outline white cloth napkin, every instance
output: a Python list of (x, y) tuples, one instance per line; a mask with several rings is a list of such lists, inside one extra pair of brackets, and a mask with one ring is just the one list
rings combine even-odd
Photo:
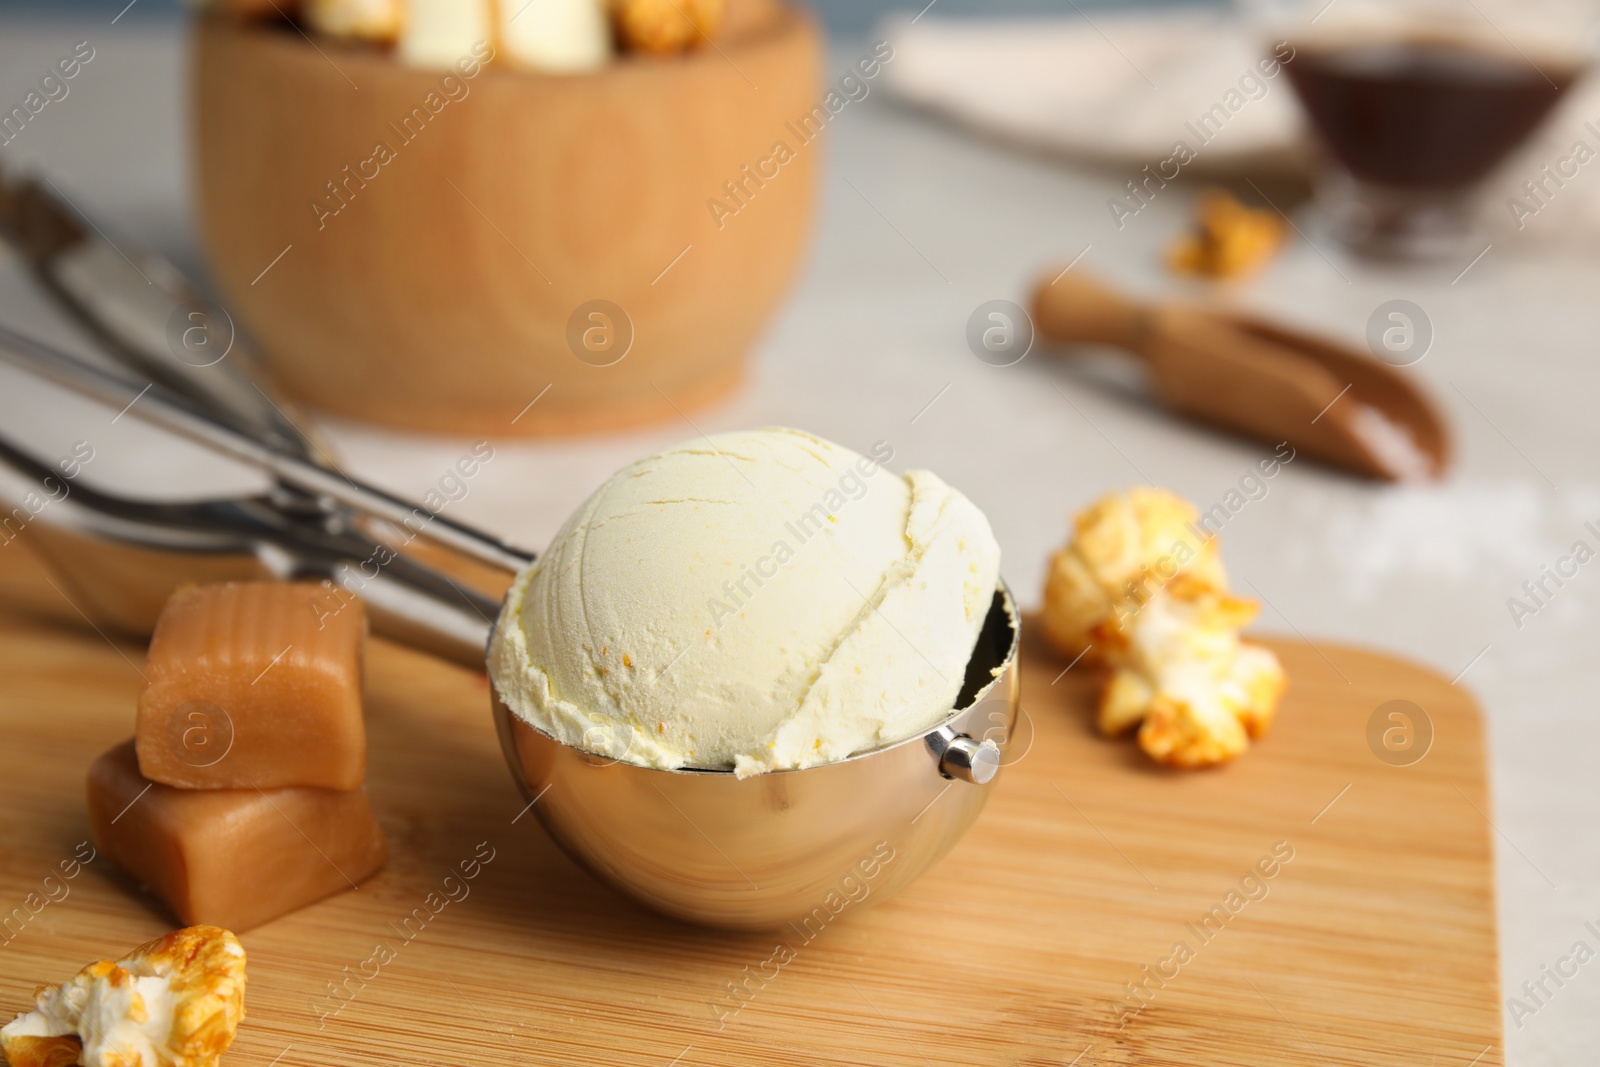
[[(1273, 44), (1223, 14), (1199, 13), (1125, 15), (1093, 12), (1062, 17), (994, 20), (982, 19), (897, 18), (885, 22), (878, 33), (895, 47), (894, 60), (885, 67), (886, 87), (899, 99), (1028, 146), (1057, 151), (1098, 162), (1140, 166), (1166, 159), (1179, 139), (1198, 152), (1194, 165), (1209, 170), (1296, 156), (1301, 143), (1301, 119), (1284, 75), (1264, 76), (1258, 63), (1271, 53)], [(1203, 145), (1192, 128), (1216, 105), (1224, 107), (1228, 119), (1201, 132), (1214, 135)]]
[[(1059, 17), (1018, 19), (890, 18), (878, 30), (896, 51), (884, 70), (885, 86), (894, 97), (1005, 141), (1127, 171), (1131, 178), (1171, 157), (1178, 140), (1196, 151), (1185, 173), (1202, 174), (1251, 168), (1309, 169), (1313, 159), (1304, 122), (1285, 73), (1267, 77), (1257, 64), (1277, 45), (1227, 12), (1115, 14), (1088, 8)], [(1600, 238), (1600, 76), (1592, 73), (1572, 91), (1546, 123), (1486, 181), (1480, 205), (1487, 238), (1500, 245), (1558, 246), (1591, 254)], [(1218, 129), (1197, 130), (1202, 116), (1238, 103)], [(1537, 183), (1538, 199), (1527, 191), (1528, 181)]]

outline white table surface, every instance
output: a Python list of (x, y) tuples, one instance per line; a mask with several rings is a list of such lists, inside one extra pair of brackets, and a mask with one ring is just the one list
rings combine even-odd
[[(1452, 285), (1465, 262), (1419, 271), (1375, 270), (1303, 241), (1237, 296), (1242, 303), (1359, 341), (1376, 305), (1403, 296), (1427, 310), (1438, 338), (1415, 370), (1448, 413), (1458, 435), (1459, 463), (1443, 486), (1376, 488), (1296, 461), (1226, 526), (1223, 552), (1239, 588), (1268, 600), (1259, 629), (1377, 647), (1430, 665), (1472, 691), (1485, 707), (1491, 733), (1503, 981), (1508, 996), (1583, 939), (1600, 948), (1583, 923), (1600, 919), (1600, 718), (1595, 701), (1600, 562), (1587, 566), (1519, 630), (1505, 601), (1580, 538), (1600, 547), (1582, 523), (1600, 520), (1597, 329), (1600, 262), (1493, 250)], [(934, 468), (987, 511), (1005, 552), (1004, 572), (1027, 606), (1036, 604), (1048, 553), (1064, 540), (1069, 514), (1103, 492), (1149, 479), (1210, 507), (1266, 452), (1177, 424), (1086, 370), (1035, 354), (1010, 369), (984, 366), (966, 350), (963, 327), (974, 306), (995, 296), (1020, 300), (1040, 265), (1091, 248), (1080, 264), (1150, 294), (1167, 285), (1158, 254), (1187, 209), (1181, 193), (1169, 191), (1119, 233), (1104, 205), (1127, 177), (1012, 153), (898, 108), (877, 92), (831, 125), (818, 233), (800, 283), (757, 349), (752, 385), (733, 401), (694, 416), (703, 430), (785, 422), (862, 449), (881, 437), (895, 444), (897, 466)], [(9, 165), (38, 165), (131, 236), (197, 269), (184, 155), (184, 67), (175, 26), (133, 11), (119, 21), (0, 21), (0, 103), (7, 111), (73, 42), (90, 39), (97, 58), (0, 156)], [(453, 514), (538, 548), (600, 479), (628, 460), (694, 433), (681, 422), (611, 437), (529, 444), (505, 441)], [(237, 478), (154, 440), (129, 418), (118, 421), (8, 374), (0, 377), (0, 426), (57, 450), (92, 431), (100, 453), (86, 477), (103, 483), (138, 476), (174, 495), (204, 492)], [(1508, 1062), (1520, 1066), (1593, 1063), (1600, 1040), (1600, 963), (1589, 964), (1519, 1028), (1506, 1013)], [(327, 427), (347, 468), (401, 493), (420, 494), (469, 442), (408, 437), (338, 423)], [(72, 334), (10, 264), (0, 264), (0, 320), (69, 341)], [(831, 64), (840, 70), (855, 52), (839, 47)]]

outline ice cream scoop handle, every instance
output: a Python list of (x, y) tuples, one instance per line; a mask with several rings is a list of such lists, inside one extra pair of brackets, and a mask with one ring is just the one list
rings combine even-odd
[(362, 516), (382, 520), (399, 529), (416, 530), (420, 536), (481, 563), (515, 573), (530, 563), (534, 555), (489, 535), (331, 470), (275, 449), (243, 433), (181, 399), (153, 386), (141, 386), (6, 328), (0, 327), (0, 358), (112, 406), (134, 411), (139, 417), (272, 474), (283, 483), (342, 504)]
[(1087, 276), (1069, 272), (1043, 276), (1033, 293), (1032, 314), (1036, 331), (1045, 338), (1058, 343), (1100, 343), (1139, 352), (1143, 347), (1147, 333), (1148, 310)]

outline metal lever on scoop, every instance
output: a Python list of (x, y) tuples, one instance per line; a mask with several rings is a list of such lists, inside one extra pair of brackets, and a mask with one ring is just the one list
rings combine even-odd
[(987, 739), (980, 741), (964, 733), (958, 733), (947, 727), (941, 727), (927, 735), (926, 743), (938, 758), (938, 771), (945, 777), (980, 785), (991, 781), (1000, 769), (1001, 755), (998, 745), (992, 740)]

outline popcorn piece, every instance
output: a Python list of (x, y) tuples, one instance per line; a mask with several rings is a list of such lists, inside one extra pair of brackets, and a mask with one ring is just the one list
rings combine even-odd
[[(9, 1067), (76, 1067), (82, 1057), (82, 1041), (74, 1034), (55, 1036), (35, 1036), (21, 1032), (29, 1027), (24, 1025), (22, 1015), (14, 1023), (0, 1029), (0, 1048)], [(14, 1026), (18, 1031), (14, 1036), (9, 1034)]]
[(356, 790), (364, 779), (366, 748), (361, 699), (362, 657), (366, 626), (362, 604), (350, 595), (310, 583), (241, 582), (190, 587), (172, 594), (157, 624), (148, 652), (145, 686), (139, 697), (136, 734), (140, 771), (151, 780), (182, 788), (274, 788), (295, 786)]
[(1043, 614), (1046, 635), (1070, 656), (1084, 651), (1109, 669), (1097, 712), (1097, 727), (1109, 736), (1138, 727), (1139, 746), (1158, 761), (1183, 768), (1210, 765), (1233, 759), (1269, 728), (1286, 683), (1280, 663), (1268, 649), (1240, 641), (1238, 634), (1257, 614), (1258, 604), (1229, 594), (1214, 538), (1195, 525), (1196, 511), (1179, 498), (1161, 490), (1138, 489), (1107, 497), (1076, 517), (1074, 542), (1053, 557)]
[(1179, 238), (1168, 250), (1168, 265), (1177, 273), (1224, 279), (1242, 277), (1257, 271), (1276, 254), (1285, 239), (1284, 221), (1274, 212), (1247, 208), (1225, 191), (1213, 189), (1200, 194), (1196, 202), (1196, 223), (1194, 231)]
[(399, 39), (406, 22), (404, 0), (306, 0), (304, 14), (307, 24), (316, 32), (333, 37), (365, 40), (383, 43), (392, 43)]
[(1245, 732), (1237, 719), (1208, 688), (1199, 687), (1188, 697), (1174, 697), (1160, 691), (1150, 704), (1138, 736), (1140, 747), (1158, 761), (1172, 766), (1190, 768), (1227, 762), (1242, 753), (1248, 745)]
[(612, 17), (622, 44), (627, 50), (658, 54), (679, 52), (716, 37), (724, 14), (725, 0), (613, 0)]
[(1042, 622), (1047, 636), (1070, 656), (1088, 649), (1087, 659), (1105, 663), (1107, 650), (1124, 646), (1127, 639), (1118, 620), (1165, 585), (1184, 575), (1211, 587), (1226, 588), (1226, 579), (1214, 540), (1195, 524), (1199, 514), (1186, 502), (1168, 491), (1137, 487), (1125, 494), (1111, 494), (1074, 517), (1074, 540), (1053, 556), (1046, 587)]
[[(398, 46), (399, 57), (408, 64), (445, 69), (487, 54), (495, 39), (494, 9), (490, 0), (305, 0), (305, 17), (310, 29), (329, 37)], [(506, 7), (526, 0), (508, 0)], [(509, 19), (516, 7), (502, 16)]]
[(499, 40), (511, 62), (531, 68), (555, 72), (572, 72), (597, 68), (608, 62), (612, 54), (612, 37), (602, 0), (505, 0), (500, 6)]
[(89, 769), (88, 802), (92, 836), (97, 848), (163, 900), (182, 921), (248, 929), (345, 890), (379, 870), (387, 856), (387, 846), (364, 791), (305, 789), (184, 790), (155, 784), (141, 776), (131, 741), (104, 753)]
[(406, 16), (399, 42), (399, 55), (404, 62), (418, 66), (448, 68), (477, 53), (474, 48), (494, 41), (495, 37), (491, 0), (405, 0)]
[(1269, 650), (1257, 645), (1242, 642), (1228, 679), (1226, 691), (1232, 699), (1235, 713), (1251, 738), (1263, 737), (1273, 722), (1278, 704), (1287, 687), (1286, 675), (1277, 657)]
[(1156, 697), (1156, 690), (1140, 673), (1118, 668), (1110, 673), (1103, 688), (1097, 714), (1097, 727), (1106, 736), (1115, 736), (1140, 725), (1148, 713)]
[(40, 987), (35, 996), (36, 1007), (0, 1029), (0, 1046), (10, 1067), (204, 1067), (214, 1067), (233, 1040), (244, 1013), (246, 955), (234, 934), (211, 926), (194, 926), (171, 933), (141, 946), (119, 960), (93, 963), (60, 988)]
[(499, 49), (511, 63), (532, 69), (569, 73), (603, 66), (612, 56), (612, 35), (604, 0), (341, 0), (306, 0), (306, 19), (311, 28), (329, 37), (396, 45), (400, 60), (412, 65), (442, 69), (481, 62)]
[[(1126, 727), (1142, 718), (1138, 741), (1144, 750), (1161, 762), (1186, 768), (1228, 761), (1246, 749), (1248, 737), (1262, 736), (1270, 725), (1285, 683), (1281, 666), (1269, 650), (1240, 641), (1237, 631), (1254, 619), (1259, 606), (1182, 577), (1169, 584), (1163, 596), (1151, 598), (1132, 618), (1126, 666), (1116, 668), (1103, 698), (1100, 725)], [(1138, 678), (1141, 691), (1133, 694), (1117, 678)]]

